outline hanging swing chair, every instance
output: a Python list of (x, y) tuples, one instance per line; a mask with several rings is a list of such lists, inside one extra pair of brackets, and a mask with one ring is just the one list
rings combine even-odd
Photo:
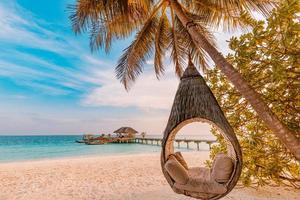
[[(176, 94), (162, 143), (161, 164), (163, 173), (174, 192), (200, 199), (218, 199), (229, 193), (235, 186), (240, 176), (242, 167), (242, 156), (240, 146), (233, 130), (223, 113), (214, 96), (210, 89), (206, 84), (204, 80), (191, 61), (189, 63), (182, 77)], [(217, 129), (224, 138), (227, 143), (227, 154), (221, 153), (216, 155), (211, 168), (199, 167), (189, 168), (186, 163), (180, 152), (174, 152), (174, 144), (175, 136), (182, 127), (192, 122), (204, 122), (208, 123)]]

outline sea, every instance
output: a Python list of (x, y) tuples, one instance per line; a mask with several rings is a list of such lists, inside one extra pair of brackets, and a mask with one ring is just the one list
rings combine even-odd
[[(38, 135), (40, 136), (32, 135), (26, 136), (0, 136), (0, 163), (21, 161), (36, 160), (52, 159), (68, 157), (93, 156), (118, 155), (149, 153), (161, 152), (161, 147), (156, 145), (146, 144), (127, 143), (115, 144), (117, 143), (101, 145), (86, 145), (81, 143), (77, 143), (74, 141), (82, 139), (82, 135)], [(189, 149), (186, 148), (185, 144), (181, 144), (180, 151), (195, 151), (197, 147), (191, 143)], [(212, 138), (205, 137), (189, 136), (185, 135), (180, 138), (199, 139), (210, 139)], [(200, 143), (200, 151), (208, 151), (209, 149), (208, 144)], [(149, 138), (160, 138), (163, 136), (155, 135), (148, 135)], [(174, 143), (174, 147), (178, 146)]]

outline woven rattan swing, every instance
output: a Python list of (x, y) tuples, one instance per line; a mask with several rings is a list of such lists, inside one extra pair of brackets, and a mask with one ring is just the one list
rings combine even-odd
[[(192, 63), (190, 62), (182, 77), (174, 100), (173, 105), (165, 132), (162, 145), (161, 162), (163, 173), (174, 192), (200, 199), (218, 199), (226, 195), (233, 189), (237, 182), (241, 173), (242, 163), (242, 156), (240, 146), (233, 130), (229, 124), (210, 89), (206, 84), (203, 78)], [(227, 142), (227, 154), (218, 154), (215, 159), (211, 169), (202, 167), (192, 168), (188, 168), (180, 152), (174, 153), (174, 149), (173, 145), (176, 134), (182, 127), (193, 122), (205, 122), (210, 124), (217, 128)]]

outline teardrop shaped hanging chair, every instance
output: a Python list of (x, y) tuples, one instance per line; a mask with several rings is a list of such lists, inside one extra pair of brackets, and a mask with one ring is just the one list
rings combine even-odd
[[(235, 134), (232, 128), (223, 113), (215, 97), (203, 78), (190, 60), (189, 64), (182, 77), (175, 97), (162, 143), (161, 164), (163, 173), (174, 192), (200, 199), (218, 199), (229, 193), (235, 186), (240, 176), (242, 167), (242, 158), (241, 149)], [(205, 122), (210, 124), (217, 129), (224, 138), (227, 143), (227, 154), (217, 154), (214, 161), (211, 169), (203, 167), (189, 168), (183, 158), (180, 152), (174, 153), (174, 144), (175, 136), (182, 127), (193, 122)]]

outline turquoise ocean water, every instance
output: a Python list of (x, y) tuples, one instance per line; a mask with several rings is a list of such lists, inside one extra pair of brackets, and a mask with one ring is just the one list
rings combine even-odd
[[(75, 143), (75, 140), (80, 140), (82, 136), (78, 135), (53, 135), (51, 136), (0, 136), (0, 162), (8, 162), (19, 161), (34, 160), (47, 159), (67, 157), (71, 157), (99, 155), (133, 154), (146, 153), (161, 152), (161, 147), (156, 145), (134, 144), (116, 144), (94, 145), (88, 145), (77, 143)], [(201, 150), (208, 150), (207, 145), (203, 144), (201, 147)], [(190, 151), (185, 148), (183, 143), (181, 151)], [(151, 136), (156, 138), (160, 136), (158, 136)]]

